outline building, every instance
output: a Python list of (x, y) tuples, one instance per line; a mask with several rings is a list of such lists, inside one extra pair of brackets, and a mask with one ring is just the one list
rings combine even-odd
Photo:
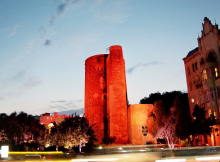
[(95, 132), (96, 138), (98, 139), (98, 143), (102, 143), (104, 138), (113, 137), (115, 138), (115, 143), (123, 143), (123, 144), (127, 143), (144, 144), (144, 138), (142, 134), (142, 126), (146, 126), (146, 113), (139, 113), (136, 111), (143, 112), (147, 112), (149, 107), (152, 107), (152, 105), (132, 105), (128, 108), (127, 96), (127, 92), (125, 70), (125, 62), (123, 56), (122, 47), (118, 45), (114, 45), (109, 48), (109, 54), (103, 54), (92, 56), (86, 59), (85, 64), (85, 116), (88, 120), (90, 125), (92, 125)]
[(58, 115), (60, 114), (56, 112), (55, 111), (54, 116), (50, 116), (50, 113), (41, 114), (40, 117), (40, 124), (44, 125), (46, 129), (46, 134), (49, 134), (50, 133), (50, 129), (54, 122), (59, 124), (60, 123), (65, 120), (66, 117), (70, 117), (64, 114), (65, 115)]
[(209, 19), (206, 16), (202, 25), (203, 28), (201, 32), (201, 37), (197, 38), (198, 43), (198, 47), (190, 51), (185, 58), (183, 58), (184, 63), (185, 67), (186, 77), (188, 92), (189, 101), (191, 112), (193, 112), (194, 106), (197, 104), (206, 109), (208, 118), (213, 114), (218, 123), (220, 115), (220, 79), (219, 75), (220, 63), (220, 31), (217, 24), (213, 25)]

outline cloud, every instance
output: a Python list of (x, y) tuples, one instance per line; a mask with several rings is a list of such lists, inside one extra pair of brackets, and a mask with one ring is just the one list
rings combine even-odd
[(46, 40), (44, 44), (46, 46), (50, 46), (51, 44), (51, 40)]
[[(106, 1), (98, 0), (99, 1), (95, 1), (92, 12), (93, 12), (97, 20), (106, 22), (117, 23), (122, 23), (126, 21), (126, 18), (130, 16), (128, 13), (128, 8), (125, 3), (124, 3), (120, 1), (116, 1), (114, 2), (110, 1)], [(106, 3), (103, 5), (104, 1)]]
[(65, 13), (68, 9), (77, 4), (81, 1), (79, 0), (64, 0), (63, 3), (57, 6), (57, 13), (51, 17), (50, 22), (51, 25), (53, 25), (57, 18)]
[(41, 34), (41, 38), (45, 36), (46, 32), (46, 30), (42, 25), (39, 29), (39, 30)]
[(60, 100), (56, 101), (50, 101), (50, 104), (48, 105), (50, 110), (50, 112), (57, 112), (68, 111), (72, 110), (70, 111), (74, 111), (81, 108), (82, 102), (83, 100), (68, 101), (64, 100)]
[(7, 37), (11, 37), (15, 35), (17, 33), (17, 29), (22, 25), (18, 24), (16, 25), (12, 26), (14, 27), (8, 27), (4, 29), (6, 30), (3, 30), (7, 33)]
[(138, 64), (134, 66), (135, 67), (129, 68), (126, 72), (129, 74), (131, 74), (134, 70), (135, 69), (140, 66), (141, 66), (141, 63)]
[(159, 62), (149, 62), (151, 63), (146, 63), (144, 64), (140, 63), (132, 67), (127, 70), (126, 71), (127, 74), (132, 74), (132, 73), (136, 68), (140, 67), (144, 67), (148, 66), (155, 65), (159, 64)]
[(7, 78), (4, 78), (0, 80), (0, 85), (1, 89), (0, 96), (0, 100), (3, 100), (4, 98), (11, 97), (15, 97), (19, 96), (24, 93), (28, 90), (33, 88), (34, 87), (38, 86), (42, 84), (42, 81), (36, 77), (35, 77), (28, 75), (28, 70), (20, 70), (12, 76)]

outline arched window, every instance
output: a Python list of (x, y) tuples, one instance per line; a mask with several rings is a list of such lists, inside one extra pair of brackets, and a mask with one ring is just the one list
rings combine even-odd
[(214, 51), (211, 51), (208, 55), (208, 61), (216, 61), (215, 56), (215, 55)]
[(203, 79), (206, 80), (207, 79), (207, 75), (206, 70), (203, 70)]

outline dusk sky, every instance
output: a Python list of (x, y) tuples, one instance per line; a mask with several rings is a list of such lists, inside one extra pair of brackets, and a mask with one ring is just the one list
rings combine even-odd
[(208, 17), (213, 24), (220, 24), (220, 1), (212, 0), (96, 0), (0, 0), (0, 113), (5, 113), (10, 114), (15, 111), (18, 112), (22, 111), (34, 115), (39, 115), (46, 112), (52, 113), (59, 112), (67, 113), (71, 110), (75, 111), (80, 114), (84, 111), (85, 60), (89, 57), (95, 55), (109, 53), (106, 49), (113, 45), (121, 45), (123, 49), (123, 53), (125, 61), (127, 89), (128, 99), (130, 104), (138, 104), (142, 98), (147, 97), (150, 93), (172, 91), (176, 90), (187, 92), (184, 64), (182, 59), (186, 56), (188, 52), (198, 46), (197, 41), (198, 35), (201, 36), (202, 25), (204, 17)]

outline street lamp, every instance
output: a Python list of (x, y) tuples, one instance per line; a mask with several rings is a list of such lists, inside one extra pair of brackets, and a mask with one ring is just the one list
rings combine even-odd
[(146, 137), (148, 133), (148, 127), (146, 126), (142, 126), (142, 132), (145, 137), (145, 146), (146, 144)]

